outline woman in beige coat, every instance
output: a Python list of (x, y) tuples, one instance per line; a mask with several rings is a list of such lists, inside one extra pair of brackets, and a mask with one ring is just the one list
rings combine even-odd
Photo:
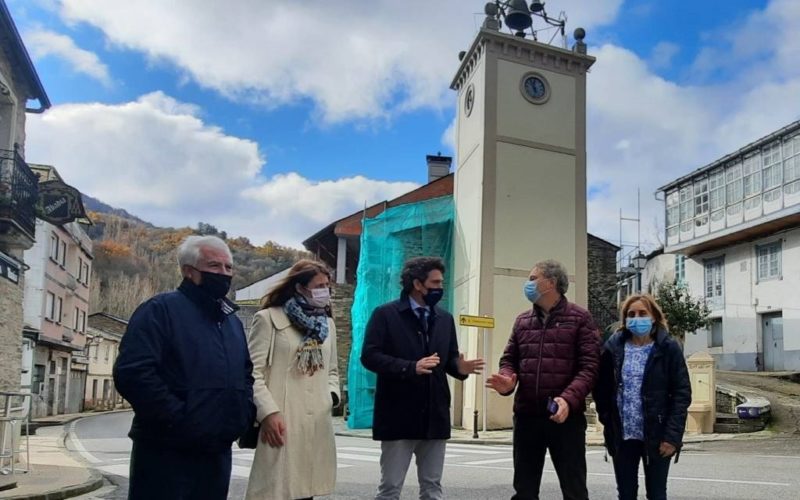
[(324, 264), (309, 260), (300, 260), (290, 270), (288, 275), (265, 297), (261, 309), (254, 317), (248, 343), (254, 368), (254, 396), (260, 428), (260, 436), (251, 470), (246, 496), (246, 500), (296, 500), (331, 494), (334, 490), (336, 474), (336, 454), (331, 409), (340, 402), (335, 327), (329, 315), (329, 300), (330, 272)]

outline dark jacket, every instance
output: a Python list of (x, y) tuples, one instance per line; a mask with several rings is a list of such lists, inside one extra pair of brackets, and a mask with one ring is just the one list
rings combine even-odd
[[(691, 387), (687, 367), (681, 347), (665, 330), (659, 328), (656, 333), (653, 347), (647, 360), (643, 377), (642, 388), (645, 445), (650, 457), (656, 457), (661, 442), (668, 442), (680, 450), (686, 423), (688, 408), (691, 402)], [(598, 416), (604, 427), (605, 444), (610, 454), (614, 456), (622, 441), (622, 424), (616, 396), (622, 387), (622, 369), (624, 358), (624, 345), (633, 335), (627, 330), (620, 330), (613, 334), (606, 343), (601, 358), (601, 366), (599, 378), (594, 394)]]
[(214, 301), (198, 287), (185, 279), (178, 290), (157, 295), (139, 306), (131, 318), (120, 345), (120, 351), (114, 369), (114, 379), (117, 390), (132, 406), (135, 413), (129, 436), (135, 441), (141, 440), (167, 448), (209, 452), (217, 452), (230, 449), (231, 445), (255, 420), (252, 368), (246, 339), (241, 322), (234, 314), (236, 306), (228, 301)]
[(500, 373), (507, 375), (516, 373), (519, 378), (513, 407), (516, 414), (539, 416), (548, 415), (546, 408), (548, 398), (562, 397), (568, 404), (571, 413), (584, 412), (586, 399), (595, 383), (599, 364), (600, 335), (589, 312), (563, 298), (552, 308), (544, 321), (544, 311), (537, 306), (519, 315), (515, 322), (510, 338), (500, 361)]
[[(363, 366), (377, 374), (373, 424), (373, 440), (423, 439), (447, 439), (451, 436), (450, 415), (451, 398), (446, 374), (461, 380), (468, 378), (457, 371), (457, 360), (459, 356), (455, 326), (452, 315), (436, 306), (431, 316), (427, 342), (421, 330), (421, 324), (411, 307), (408, 298), (404, 296), (399, 300), (385, 304), (375, 309), (368, 323), (361, 358)], [(416, 375), (416, 364), (418, 360), (437, 352), (441, 363), (428, 375)]]

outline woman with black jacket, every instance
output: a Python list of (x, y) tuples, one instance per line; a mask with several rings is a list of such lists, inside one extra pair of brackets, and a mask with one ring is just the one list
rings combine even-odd
[(676, 462), (681, 449), (688, 409), (691, 402), (691, 387), (686, 364), (680, 344), (668, 335), (665, 316), (651, 295), (633, 295), (626, 300), (620, 311), (624, 325), (608, 339), (602, 352), (599, 377), (594, 393), (598, 416), (604, 427), (605, 446), (613, 459), (619, 500), (637, 499), (638, 473), (640, 459), (644, 466), (646, 493), (649, 500), (666, 500), (667, 478), (671, 459), (674, 455)]

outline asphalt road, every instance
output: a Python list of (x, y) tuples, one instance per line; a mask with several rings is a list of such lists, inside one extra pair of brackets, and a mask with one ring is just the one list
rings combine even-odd
[[(719, 442), (688, 447), (670, 471), (669, 492), (670, 499), (716, 499), (725, 500), (767, 498), (771, 500), (799, 498), (800, 492), (800, 440), (775, 439), (771, 440)], [(84, 418), (70, 425), (69, 448), (105, 475), (112, 484), (80, 499), (126, 499), (130, 441), (126, 436), (132, 416), (130, 412), (100, 415)], [(513, 494), (511, 448), (506, 446), (462, 445), (448, 444), (444, 475), (445, 497), (456, 499), (507, 499)], [(335, 500), (372, 498), (379, 478), (379, 444), (365, 438), (337, 437), (338, 475), (335, 495), (321, 498)], [(592, 447), (587, 453), (589, 491), (592, 498), (607, 499), (616, 497), (612, 465), (605, 462), (602, 448)], [(234, 447), (234, 464), (229, 499), (243, 498), (254, 452)], [(553, 465), (547, 462), (540, 496), (543, 500), (561, 498)], [(412, 466), (402, 495), (403, 499), (418, 498), (417, 478)], [(644, 491), (640, 491), (640, 498), (644, 498)]]

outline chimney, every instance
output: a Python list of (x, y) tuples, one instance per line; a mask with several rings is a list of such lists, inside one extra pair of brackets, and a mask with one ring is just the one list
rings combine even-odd
[(428, 184), (438, 179), (449, 175), (452, 162), (452, 157), (446, 156), (441, 156), (441, 152), (436, 155), (427, 155), (426, 158), (428, 169)]

